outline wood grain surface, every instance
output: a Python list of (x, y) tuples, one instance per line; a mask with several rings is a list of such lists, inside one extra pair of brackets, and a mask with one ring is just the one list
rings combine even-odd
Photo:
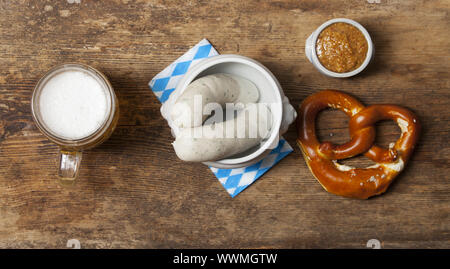
[[(0, 8), (0, 248), (65, 248), (69, 239), (79, 239), (82, 248), (365, 248), (369, 239), (379, 239), (382, 248), (450, 248), (450, 168), (449, 124), (450, 120), (450, 36), (450, 2), (445, 0), (413, 1), (390, 0), (370, 1), (363, 0), (253, 1), (63, 1), (25, 1), (1, 0)], [(384, 195), (363, 201), (344, 198), (327, 193), (309, 172), (297, 146), (295, 125), (284, 135), (296, 150), (233, 200), (205, 165), (184, 163), (176, 158), (171, 143), (170, 130), (159, 113), (160, 104), (146, 85), (151, 78), (202, 38), (208, 38), (220, 53), (242, 54), (262, 62), (276, 75), (292, 103), (296, 106), (307, 96), (322, 89), (340, 89), (354, 95), (365, 104), (391, 103), (405, 106), (416, 112), (423, 124), (423, 132), (415, 153), (404, 171)], [(56, 182), (56, 147), (38, 131), (31, 118), (30, 101), (35, 82), (51, 67), (66, 62), (81, 62), (100, 69), (110, 78), (120, 101), (121, 113), (117, 129), (109, 140), (98, 148), (85, 152), (78, 184), (74, 189), (63, 189)], [(376, 55), (369, 68), (355, 78), (337, 79), (322, 76), (304, 56), (305, 39), (324, 21), (337, 17), (345, 17), (357, 20), (368, 29), (375, 43)], [(318, 117), (320, 138), (342, 143), (348, 139), (346, 117), (342, 112), (326, 111)], [(385, 146), (395, 140), (400, 132), (392, 122), (383, 122), (377, 126), (377, 142)], [(371, 163), (362, 156), (345, 162), (361, 166)]]

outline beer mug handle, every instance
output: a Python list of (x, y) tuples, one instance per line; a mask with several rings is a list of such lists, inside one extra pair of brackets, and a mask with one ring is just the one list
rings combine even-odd
[(59, 155), (58, 168), (58, 172), (59, 180), (62, 185), (68, 186), (73, 185), (78, 174), (82, 157), (82, 152), (78, 151), (69, 151), (61, 149)]

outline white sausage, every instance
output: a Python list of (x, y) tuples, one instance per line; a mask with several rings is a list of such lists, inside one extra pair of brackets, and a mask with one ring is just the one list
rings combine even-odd
[[(226, 121), (213, 124), (213, 129), (210, 124), (192, 128), (184, 129), (177, 135), (176, 140), (172, 143), (177, 155), (181, 160), (193, 162), (215, 161), (229, 157), (245, 151), (259, 144), (265, 138), (269, 135), (272, 123), (272, 115), (269, 108), (263, 104), (248, 104), (244, 110), (240, 111), (237, 117)], [(232, 136), (232, 138), (227, 138), (227, 126), (234, 126)], [(254, 115), (254, 111), (257, 111), (257, 115), (258, 119), (249, 117), (250, 115)], [(238, 130), (238, 126), (244, 129), (243, 136), (239, 136), (238, 131), (242, 134), (242, 130)], [(196, 132), (203, 134), (198, 138), (195, 137)], [(250, 134), (255, 135), (254, 138), (250, 138)], [(250, 112), (250, 109), (258, 109)], [(220, 137), (216, 137), (218, 133)]]
[[(223, 107), (227, 103), (255, 103), (259, 98), (259, 94), (258, 90), (254, 84), (248, 80), (235, 75), (223, 74), (213, 74), (198, 79), (189, 84), (186, 89), (177, 100), (172, 109), (170, 115), (174, 125), (180, 128), (185, 128), (201, 126), (202, 124), (209, 115), (203, 115), (204, 108), (209, 103), (217, 103)], [(201, 96), (201, 102), (195, 103), (194, 96)]]

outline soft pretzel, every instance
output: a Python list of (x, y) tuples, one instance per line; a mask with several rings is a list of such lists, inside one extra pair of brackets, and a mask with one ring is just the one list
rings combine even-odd
[[(410, 111), (397, 105), (373, 105), (365, 107), (357, 100), (351, 96), (340, 91), (326, 90), (309, 96), (304, 100), (299, 108), (297, 122), (298, 137), (297, 142), (302, 151), (309, 169), (319, 182), (328, 192), (347, 197), (365, 199), (385, 192), (392, 181), (403, 169), (412, 153), (419, 136), (420, 126), (417, 117)], [(317, 114), (327, 107), (338, 109), (346, 113), (350, 118), (349, 125), (350, 141), (341, 145), (335, 145), (329, 142), (320, 143), (316, 137), (315, 128), (315, 122)], [(374, 125), (378, 120), (395, 120), (401, 129), (400, 138), (387, 149), (373, 145), (375, 138), (375, 129)], [(338, 160), (352, 157), (362, 153), (376, 164), (366, 168), (355, 168), (337, 163)]]

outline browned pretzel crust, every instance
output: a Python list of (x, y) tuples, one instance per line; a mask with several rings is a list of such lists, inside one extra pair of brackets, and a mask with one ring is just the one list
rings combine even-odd
[[(373, 105), (365, 107), (357, 100), (344, 92), (331, 90), (325, 90), (312, 95), (306, 98), (298, 109), (297, 126), (298, 136), (297, 143), (301, 149), (309, 169), (319, 182), (328, 192), (347, 197), (365, 199), (385, 192), (392, 181), (403, 169), (412, 153), (420, 134), (420, 125), (417, 118), (411, 111), (396, 105)], [(349, 126), (351, 141), (341, 145), (335, 145), (329, 142), (320, 143), (316, 137), (315, 126), (316, 117), (319, 112), (328, 107), (338, 109), (346, 113), (350, 117)], [(398, 124), (401, 130), (400, 138), (387, 149), (373, 145), (375, 138), (375, 129), (374, 124), (378, 121), (392, 119)], [(374, 161), (375, 165), (365, 168), (355, 168), (339, 164), (338, 160), (352, 157), (359, 154), (363, 154)]]

